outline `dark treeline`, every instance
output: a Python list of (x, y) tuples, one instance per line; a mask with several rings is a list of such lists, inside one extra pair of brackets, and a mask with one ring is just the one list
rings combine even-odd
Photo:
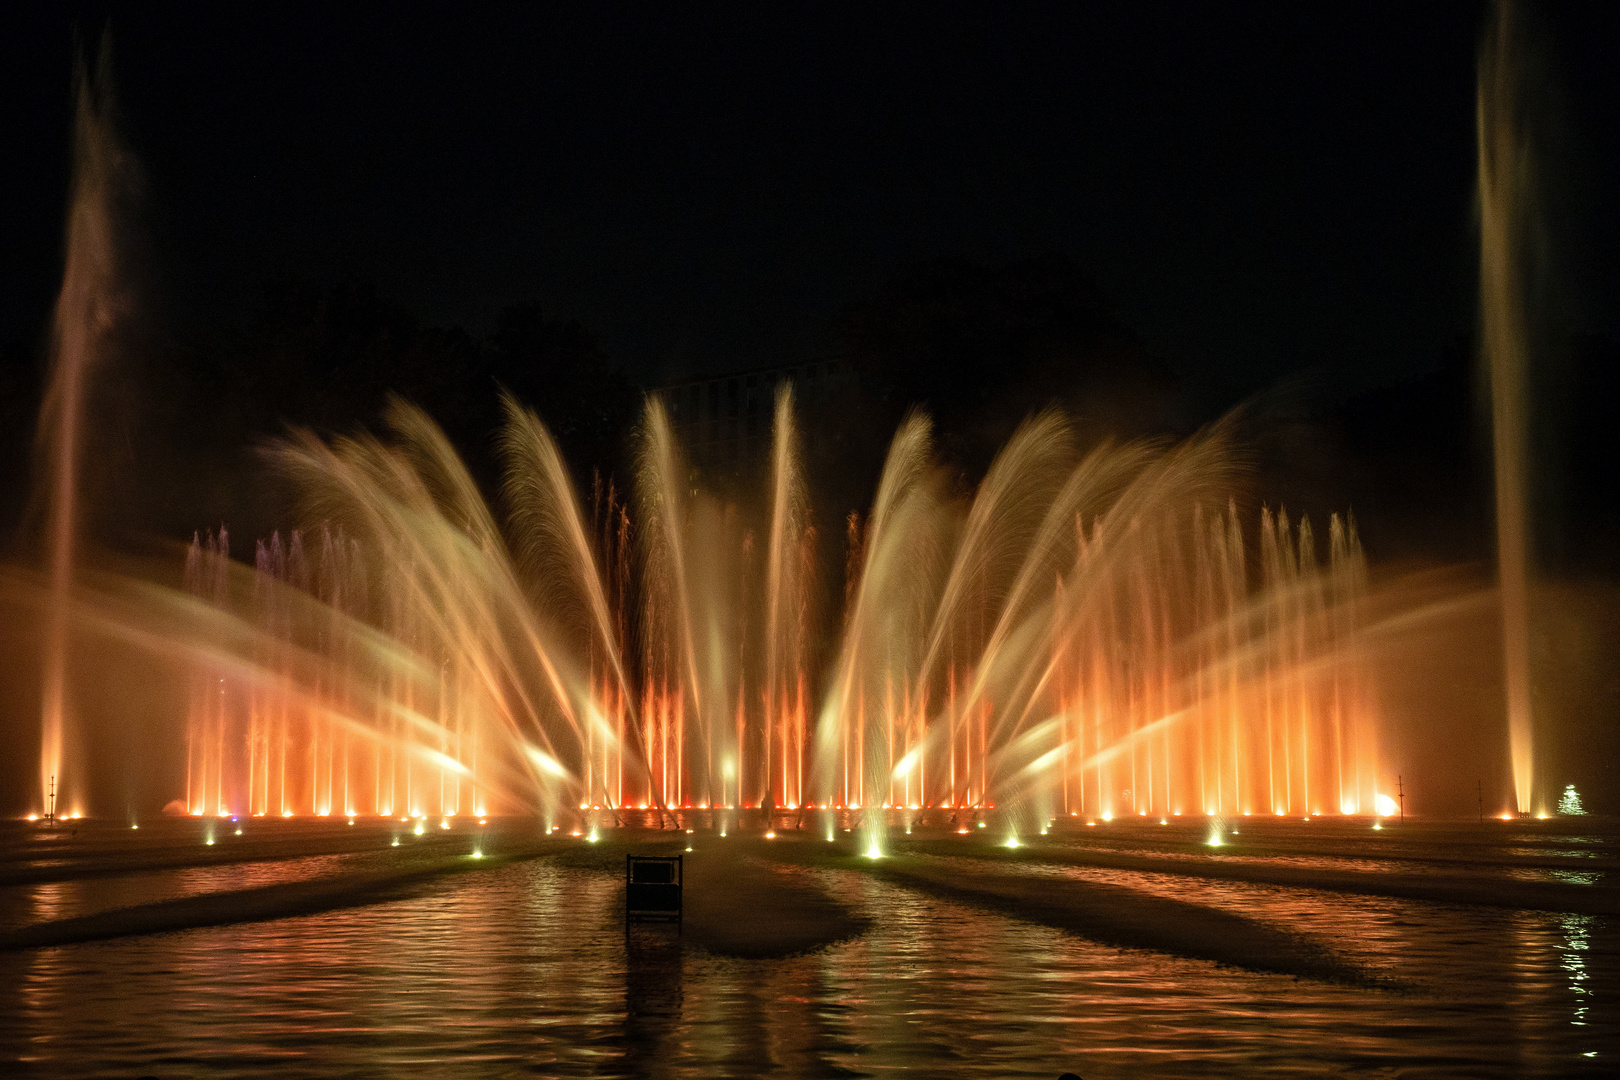
[[(390, 395), (420, 404), (440, 423), (485, 491), (494, 494), (500, 481), (496, 442), (502, 418), (500, 395), (503, 388), (540, 411), (588, 488), (591, 466), (618, 471), (627, 459), (624, 439), (638, 410), (638, 392), (579, 323), (548, 318), (535, 303), (499, 311), (494, 332), (480, 341), (461, 329), (430, 326), (364, 283), (321, 289), (296, 281), (267, 286), (260, 308), (245, 326), (166, 341), (117, 358), (127, 371), (136, 372), (134, 448), (92, 450), (90, 471), (118, 481), (94, 484), (93, 527), (103, 541), (116, 543), (140, 535), (183, 540), (195, 530), (226, 525), (242, 541), (297, 524), (295, 494), (280, 487), (261, 450), (294, 427), (307, 427), (327, 437), (371, 431), (378, 434)], [(106, 441), (97, 427), (91, 441)]]
[[(1434, 366), (1396, 384), (1357, 394), (1320, 415), (1316, 427), (1332, 450), (1320, 460), (1338, 471), (1322, 481), (1337, 487), (1344, 502), (1356, 508), (1369, 549), (1379, 559), (1492, 561), (1495, 547), (1494, 498), (1490, 435), (1491, 405), (1474, 341), (1462, 336), (1442, 349)], [(1620, 439), (1609, 416), (1620, 392), (1620, 343), (1602, 334), (1566, 334), (1552, 339), (1538, 358), (1532, 384), (1531, 513), (1534, 562), (1541, 572), (1566, 577), (1620, 576), (1620, 510), (1614, 499), (1620, 488)]]
[[(538, 303), (505, 308), (486, 337), (428, 324), (364, 283), (324, 287), (284, 280), (267, 286), (257, 310), (239, 326), (139, 337), (106, 368), (93, 407), (86, 481), (96, 539), (118, 545), (143, 536), (175, 540), (224, 523), (244, 542), (296, 522), (296, 506), (259, 454), (266, 441), (300, 425), (329, 436), (377, 429), (390, 394), (422, 405), (442, 425), (487, 493), (497, 493), (501, 388), (536, 410), (558, 438), (586, 502), (595, 476), (624, 493), (632, 483), (633, 435), (646, 390), (577, 322), (549, 317)], [(1050, 255), (999, 264), (945, 258), (907, 267), (870, 295), (848, 305), (827, 332), (827, 351), (856, 373), (856, 385), (831, 416), (805, 417), (804, 443), (815, 521), (830, 566), (841, 564), (845, 518), (870, 502), (889, 437), (908, 408), (923, 407), (934, 417), (940, 454), (967, 492), (1021, 419), (1044, 406), (1062, 407), (1074, 418), (1082, 446), (1108, 438), (1181, 437), (1216, 415), (1191, 406), (1175, 375), (1109, 307), (1100, 289), (1066, 258)], [(1473, 342), (1461, 337), (1441, 350), (1433, 367), (1389, 386), (1335, 398), (1307, 380), (1263, 393), (1245, 405), (1246, 498), (1322, 519), (1333, 510), (1355, 513), (1373, 559), (1490, 560), (1493, 545), (1488, 402), (1482, 395)], [(1616, 396), (1620, 349), (1607, 337), (1569, 337), (1541, 367), (1537, 400), (1536, 537), (1544, 569), (1576, 573), (1620, 571), (1620, 515), (1611, 496), (1620, 481), (1620, 454), (1605, 414)], [(13, 480), (0, 495), (0, 523), (25, 552), (36, 521), (27, 514), (33, 482), (32, 438), (46, 354), (44, 343), (0, 342), (0, 470)], [(757, 468), (704, 480), (757, 482)]]

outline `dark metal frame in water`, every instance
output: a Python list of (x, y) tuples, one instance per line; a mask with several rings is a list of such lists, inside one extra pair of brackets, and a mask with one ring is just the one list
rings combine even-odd
[(674, 922), (680, 928), (683, 917), (683, 856), (648, 856), (626, 855), (626, 872), (625, 912), (626, 930), (633, 922), (656, 921)]

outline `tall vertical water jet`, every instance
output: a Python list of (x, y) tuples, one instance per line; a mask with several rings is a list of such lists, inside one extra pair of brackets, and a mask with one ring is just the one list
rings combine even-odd
[(1529, 618), (1530, 539), (1528, 525), (1529, 420), (1529, 321), (1526, 306), (1528, 241), (1532, 218), (1533, 164), (1526, 114), (1525, 87), (1517, 45), (1518, 22), (1512, 0), (1498, 0), (1482, 48), (1478, 73), (1476, 117), (1480, 219), (1480, 278), (1483, 352), (1491, 389), (1499, 581), (1501, 597), (1506, 701), (1515, 798), (1520, 813), (1532, 810), (1534, 765)]
[(54, 314), (51, 369), (39, 421), (38, 444), (45, 475), (48, 598), (44, 626), (41, 696), (40, 789), (42, 800), (54, 776), (58, 807), (76, 808), (84, 797), (78, 778), (66, 769), (65, 754), (73, 739), (73, 715), (68, 684), (69, 616), (82, 504), (81, 481), (87, 392), (129, 307), (119, 273), (118, 210), (131, 167), (112, 127), (110, 43), (104, 38), (94, 76), (82, 61), (78, 66), (73, 169), (65, 233), (64, 278)]
[[(802, 755), (805, 721), (803, 704), (805, 675), (802, 663), (805, 577), (801, 548), (803, 540), (806, 502), (798, 458), (798, 435), (794, 421), (792, 384), (784, 382), (777, 388), (770, 479), (771, 508), (766, 571), (766, 640), (763, 739), (766, 804), (796, 806), (804, 799), (797, 782), (802, 773)], [(776, 758), (771, 755), (774, 735)]]

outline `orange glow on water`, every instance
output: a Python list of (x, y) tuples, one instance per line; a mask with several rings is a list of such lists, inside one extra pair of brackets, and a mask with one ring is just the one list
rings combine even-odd
[[(508, 434), (538, 469), (533, 517), (558, 530), (544, 570), (585, 606), (567, 620), (514, 584), (536, 568), (513, 564), (500, 544), (469, 543), (457, 516), (397, 515), (380, 475), (417, 476), (436, 436), (427, 417), (410, 412), (402, 445), (296, 446), (287, 451), (383, 529), (357, 537), (332, 529), (274, 535), (256, 545), (251, 567), (233, 559), (223, 532), (197, 538), (187, 556), (185, 583), (196, 601), (264, 630), (235, 667), (199, 661), (186, 720), (186, 805), (303, 815), (409, 813), (447, 820), (466, 811), (620, 814), (629, 809), (995, 809), (1003, 776), (1046, 818), (1181, 817), (1191, 805), (1223, 817), (1267, 807), (1280, 816), (1306, 816), (1326, 805), (1367, 806), (1378, 770), (1377, 699), (1356, 633), (1367, 568), (1352, 524), (1332, 515), (1319, 535), (1307, 519), (1186, 500), (1188, 486), (1217, 485), (1230, 463), (1222, 446), (1194, 439), (1173, 452), (1100, 450), (1103, 470), (1137, 484), (1128, 516), (1110, 517), (1116, 486), (1091, 489), (1067, 449), (1072, 434), (1055, 414), (1022, 428), (970, 499), (946, 498), (917, 479), (937, 469), (921, 419), (899, 430), (871, 516), (848, 521), (844, 610), (812, 613), (818, 567), (790, 394), (778, 401), (772, 469), (757, 519), (694, 484), (663, 405), (649, 403), (636, 491), (571, 492), (544, 427), (517, 414)], [(941, 588), (918, 609), (899, 585), (920, 558), (938, 559)], [(1078, 492), (1070, 504), (1010, 510), (1020, 489), (1067, 490)], [(381, 566), (400, 586), (362, 603)], [(817, 622), (838, 623), (842, 637), (817, 641)], [(657, 542), (637, 555), (632, 533)]]

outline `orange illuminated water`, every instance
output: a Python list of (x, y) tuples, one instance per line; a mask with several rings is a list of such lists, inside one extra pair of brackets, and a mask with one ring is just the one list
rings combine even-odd
[[(440, 880), (426, 895), (319, 915), (0, 955), (0, 974), (14, 990), (0, 1006), (0, 1055), (19, 1076), (137, 1075), (163, 1060), (218, 1078), (281, 1074), (505, 1076), (524, 1071), (560, 1076), (836, 1075), (948, 1069), (953, 1076), (1139, 1077), (1150, 1060), (1154, 1077), (1392, 1074), (1482, 1078), (1608, 1076), (1620, 1047), (1620, 941), (1612, 920), (1593, 916), (1424, 903), (1182, 876), (1099, 871), (1109, 882), (1235, 911), (1326, 943), (1390, 985), (1345, 985), (1248, 972), (1141, 950), (1122, 950), (921, 894), (854, 871), (782, 868), (820, 883), (872, 919), (866, 935), (787, 960), (741, 962), (713, 957), (649, 930), (627, 941), (617, 907), (623, 872), (594, 872), (543, 859)], [(1335, 834), (1361, 861), (1395, 854), (1427, 875), (1447, 872), (1458, 846), (1421, 831), (1408, 839)], [(1612, 863), (1612, 835), (1531, 837), (1543, 855), (1590, 852)], [(117, 902), (122, 878), (76, 881), (74, 913)], [(342, 865), (262, 862), (253, 882), (342, 872)], [(1278, 852), (1316, 845), (1309, 825), (1273, 823), (1264, 841)], [(1507, 860), (1526, 837), (1506, 834), (1468, 846), (1484, 864)], [(1154, 856), (1156, 836), (1143, 827), (1111, 837), (1112, 851)], [(185, 891), (178, 868), (166, 884), (143, 870), (139, 899)], [(23, 889), (42, 896), (63, 882), (0, 889), (1, 904)], [(1094, 873), (1033, 863), (1028, 874)], [(721, 843), (699, 823), (695, 844)], [(976, 873), (981, 860), (961, 859), (960, 873)], [(1317, 855), (1323, 870), (1337, 869), (1334, 855)]]
[(106, 361), (129, 305), (119, 271), (119, 238), (115, 219), (128, 182), (129, 163), (112, 127), (107, 42), (103, 41), (98, 83), (81, 64), (78, 72), (73, 176), (66, 227), (64, 275), (52, 322), (52, 362), (38, 429), (39, 446), (49, 463), (45, 492), (48, 601), (45, 606), (41, 674), (39, 797), (40, 811), (63, 814), (86, 809), (89, 788), (76, 759), (80, 749), (69, 669), (71, 604), (81, 523), (87, 401), (92, 376)]
[[(1059, 814), (1094, 817), (1389, 815), (1399, 772), (1388, 765), (1385, 697), (1368, 643), (1410, 611), (1373, 591), (1354, 521), (1348, 514), (1306, 516), (1250, 499), (1230, 420), (1179, 442), (1101, 443), (1054, 411), (1028, 418), (971, 488), (936, 453), (929, 418), (913, 412), (893, 435), (871, 506), (842, 523), (843, 538), (819, 534), (790, 387), (777, 394), (771, 453), (754, 485), (710, 483), (688, 458), (659, 399), (647, 401), (630, 486), (578, 491), (551, 435), (532, 412), (507, 400), (502, 491), (484, 493), (426, 411), (396, 402), (381, 434), (331, 440), (295, 432), (269, 455), (304, 500), (302, 524), (233, 549), (226, 529), (196, 535), (186, 555), (183, 590), (76, 567), (85, 380), (102, 357), (121, 309), (112, 225), (119, 153), (99, 109), (84, 104), (52, 378), (40, 429), (52, 453), (48, 571), (39, 581), (8, 573), (4, 586), (42, 615), (41, 781), (59, 776), (70, 812), (125, 811), (135, 786), (161, 786), (172, 811), (197, 816), (450, 817), (523, 812), (572, 829), (584, 814), (733, 807), (1000, 810), (1015, 836)], [(111, 693), (162, 701), (137, 765), (107, 759), (105, 732), (74, 716), (70, 645), (78, 632), (160, 661)], [(1511, 758), (1519, 808), (1528, 807), (1532, 760), (1516, 534), (1523, 499), (1501, 504)], [(1524, 362), (1510, 300), (1515, 289), (1495, 196), (1486, 198), (1486, 306), (1491, 354)], [(1482, 185), (1502, 160), (1481, 120)], [(81, 677), (106, 693), (101, 669)], [(122, 806), (92, 804), (115, 790)]]
[(1478, 185), (1480, 221), (1482, 341), (1491, 394), (1498, 570), (1501, 598), (1506, 706), (1516, 807), (1521, 814), (1549, 809), (1536, 789), (1531, 688), (1530, 600), (1531, 538), (1529, 520), (1531, 323), (1528, 300), (1539, 241), (1534, 214), (1536, 176), (1529, 127), (1529, 83), (1522, 70), (1514, 5), (1510, 0), (1497, 0), (1479, 63), (1477, 98)]
[(252, 571), (233, 561), (224, 530), (194, 540), (185, 579), (210, 649), (192, 649), (184, 806), (191, 814), (412, 816), (536, 811), (550, 822), (597, 810), (761, 806), (858, 810), (997, 807), (1029, 825), (1054, 815), (1373, 814), (1391, 779), (1380, 775), (1378, 689), (1363, 654), (1367, 569), (1352, 522), (1331, 515), (1323, 544), (1308, 519), (1261, 507), (1247, 524), (1231, 496), (1231, 447), (1219, 428), (1168, 451), (1137, 444), (1077, 453), (1069, 424), (1048, 413), (1020, 429), (970, 499), (954, 495), (932, 456), (927, 421), (914, 417), (896, 436), (870, 517), (852, 524), (845, 610), (816, 612), (816, 543), (797, 460), (791, 393), (778, 397), (776, 448), (758, 510), (694, 486), (659, 402), (648, 405), (638, 488), (629, 499), (597, 490), (587, 512), (538, 421), (514, 407), (509, 431), (511, 517), (500, 525), (431, 421), (413, 409), (396, 410), (397, 440), (326, 445), (306, 436), (282, 449), (283, 465), (332, 515), (316, 529), (258, 542)]

